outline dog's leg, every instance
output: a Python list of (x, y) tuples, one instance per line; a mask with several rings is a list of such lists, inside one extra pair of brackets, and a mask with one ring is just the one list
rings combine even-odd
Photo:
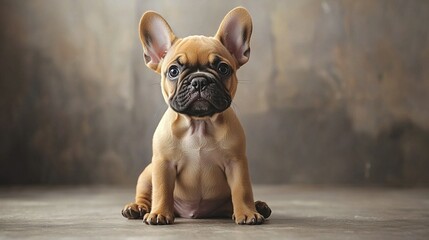
[(152, 182), (153, 186), (152, 193), (152, 207), (151, 211), (144, 216), (143, 219), (146, 224), (154, 225), (158, 225), (171, 224), (174, 222), (174, 199), (173, 195), (176, 177), (176, 168), (170, 161), (162, 159), (154, 159), (152, 162)]
[(125, 206), (122, 211), (123, 216), (129, 219), (142, 219), (146, 213), (150, 212), (151, 208), (152, 183), (152, 172), (151, 165), (150, 163), (139, 176), (136, 188), (136, 194), (134, 203), (130, 203)]
[(231, 189), (232, 198), (233, 206), (233, 218), (237, 224), (259, 224), (263, 223), (265, 219), (261, 214), (257, 212), (254, 200), (253, 199), (253, 195), (247, 163), (247, 160), (244, 156), (244, 159), (236, 159), (231, 161), (226, 168), (226, 174), (228, 183)]

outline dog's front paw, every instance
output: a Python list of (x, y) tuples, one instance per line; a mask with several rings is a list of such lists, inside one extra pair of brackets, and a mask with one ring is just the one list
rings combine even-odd
[(122, 212), (121, 212), (124, 217), (130, 219), (143, 219), (143, 217), (148, 211), (147, 207), (133, 203), (132, 203), (125, 205), (125, 206), (122, 210)]
[(257, 225), (262, 224), (265, 220), (265, 219), (262, 215), (257, 212), (251, 211), (252, 210), (249, 210), (245, 211), (236, 211), (233, 215), (233, 219), (237, 224), (244, 225), (244, 224), (251, 225)]
[(144, 216), (143, 220), (146, 224), (153, 225), (166, 225), (174, 223), (174, 214), (173, 214), (169, 212), (150, 212), (152, 213), (148, 213)]

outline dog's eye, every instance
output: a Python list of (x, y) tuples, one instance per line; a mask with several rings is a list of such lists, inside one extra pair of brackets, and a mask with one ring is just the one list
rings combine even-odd
[(219, 64), (217, 69), (220, 74), (224, 76), (226, 76), (230, 74), (231, 70), (228, 64), (227, 64), (223, 62), (219, 63)]
[(174, 79), (179, 76), (180, 71), (178, 67), (179, 66), (173, 65), (169, 67), (168, 72), (168, 76), (170, 79)]

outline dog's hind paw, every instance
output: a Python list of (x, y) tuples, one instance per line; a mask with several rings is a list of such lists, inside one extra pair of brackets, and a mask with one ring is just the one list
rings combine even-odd
[(260, 201), (256, 201), (255, 204), (256, 209), (259, 214), (260, 214), (266, 219), (270, 216), (272, 211), (271, 210), (269, 206), (264, 202)]

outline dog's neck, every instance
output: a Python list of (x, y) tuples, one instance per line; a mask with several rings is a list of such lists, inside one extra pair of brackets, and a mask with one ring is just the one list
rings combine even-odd
[(214, 127), (212, 125), (212, 121), (211, 123), (210, 119), (196, 119), (190, 121), (190, 126), (189, 131), (191, 135), (195, 135), (196, 134), (205, 136), (209, 134), (210, 128)]
[(211, 136), (217, 138), (214, 134), (219, 135), (219, 129), (224, 123), (224, 116), (225, 112), (217, 113), (212, 116), (208, 117), (192, 117), (174, 112), (176, 115), (176, 120), (173, 124), (175, 125), (174, 130), (174, 135), (179, 138), (186, 136), (200, 136), (209, 137)]

